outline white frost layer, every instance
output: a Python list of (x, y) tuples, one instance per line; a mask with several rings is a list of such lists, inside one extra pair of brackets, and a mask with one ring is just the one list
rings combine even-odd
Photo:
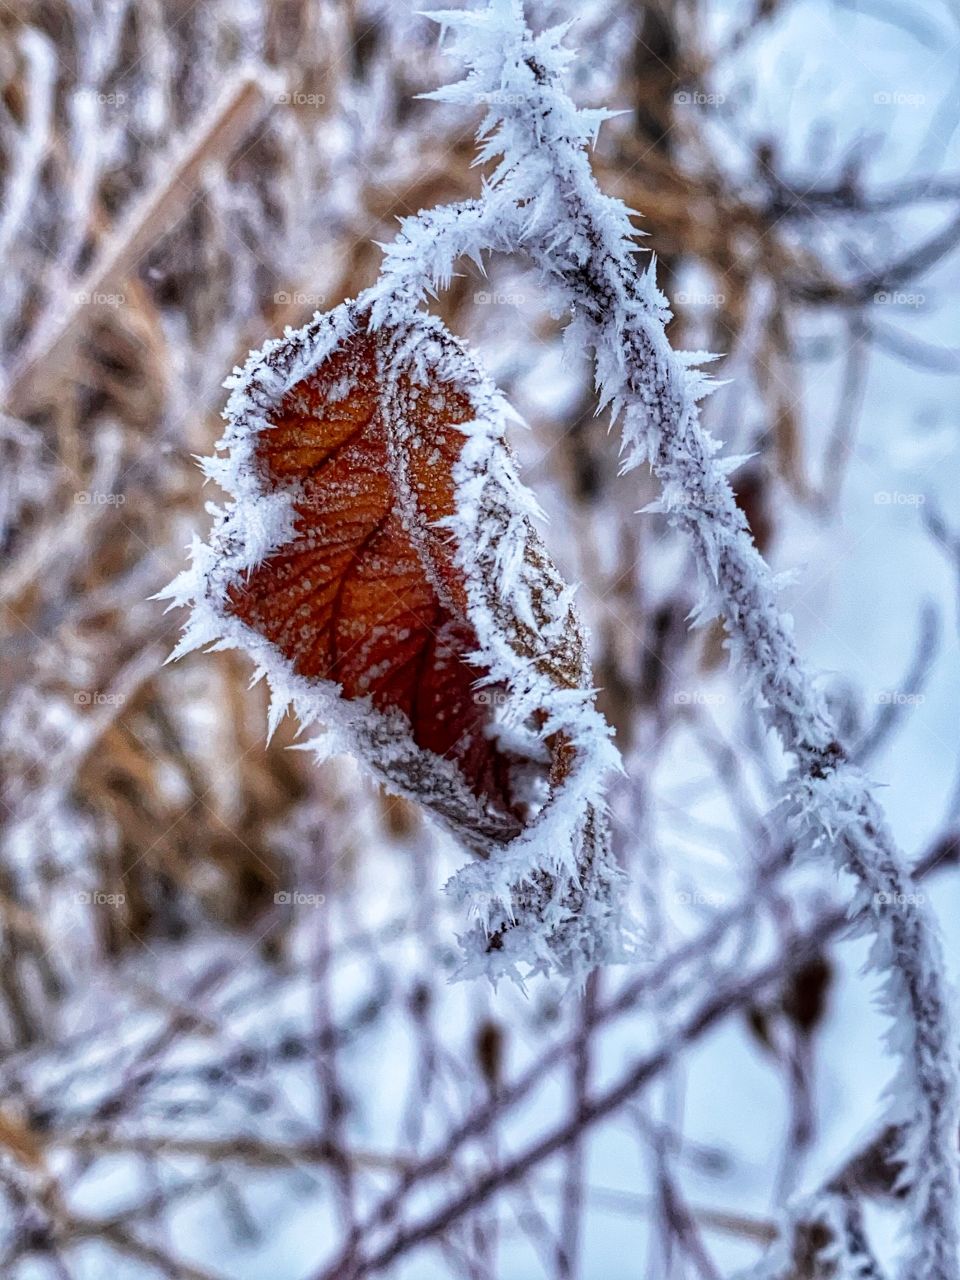
[[(455, 472), (455, 515), (442, 522), (454, 536), (479, 649), (469, 659), (489, 671), (484, 680), (506, 688), (495, 728), (503, 743), (535, 760), (548, 758), (548, 745), (561, 734), (571, 750), (569, 771), (524, 832), (506, 845), (491, 837), (489, 818), (453, 763), (419, 748), (402, 713), (382, 713), (369, 698), (346, 700), (335, 681), (300, 677), (276, 646), (228, 611), (228, 592), (272, 553), (295, 537), (294, 488), (266, 490), (256, 462), (257, 440), (284, 394), (312, 372), (368, 317), (363, 296), (252, 353), (243, 369), (234, 371), (218, 458), (204, 460), (204, 471), (231, 496), (225, 508), (210, 507), (216, 521), (208, 544), (194, 540), (190, 567), (161, 594), (175, 604), (192, 610), (174, 658), (199, 647), (244, 649), (255, 662), (255, 681), (266, 677), (270, 690), (269, 732), (291, 708), (303, 728), (320, 724), (323, 733), (307, 745), (323, 755), (341, 751), (355, 755), (389, 789), (425, 804), (485, 856), (453, 877), (449, 890), (478, 916), (478, 925), (465, 935), (467, 973), (520, 976), (519, 963), (534, 971), (558, 968), (578, 978), (598, 962), (623, 956), (618, 872), (611, 858), (603, 808), (604, 778), (620, 764), (606, 724), (596, 710), (586, 668), (576, 672), (580, 687), (565, 687), (542, 659), (563, 642), (571, 624), (571, 591), (541, 559), (530, 560), (538, 505), (520, 480), (504, 440), (512, 410), (440, 321), (420, 313), (378, 317), (388, 323), (383, 354), (381, 411), (400, 444), (407, 429), (400, 386), (439, 380), (468, 395), (475, 417), (461, 427), (465, 445)], [(394, 478), (402, 516), (416, 542), (415, 500), (404, 473), (400, 446)], [(540, 646), (541, 653), (518, 650), (516, 627)], [(350, 392), (346, 385), (331, 392), (339, 399)]]

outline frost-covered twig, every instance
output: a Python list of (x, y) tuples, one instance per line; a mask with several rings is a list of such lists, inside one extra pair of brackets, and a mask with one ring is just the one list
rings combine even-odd
[[(787, 851), (781, 849), (760, 870), (754, 883), (739, 902), (713, 915), (697, 935), (675, 947), (591, 1009), (591, 1034), (640, 1008), (669, 1008), (675, 1028), (682, 999), (703, 1002), (702, 993), (726, 988), (744, 976), (741, 937), (755, 919), (758, 901), (764, 897), (787, 862)], [(576, 1057), (583, 1036), (579, 1030), (564, 1041), (553, 1044), (511, 1081), (504, 1084), (495, 1096), (452, 1129), (429, 1151), (369, 1213), (360, 1236), (367, 1241), (376, 1231), (399, 1219), (406, 1204), (427, 1182), (444, 1176), (467, 1144), (506, 1119), (508, 1113), (526, 1103), (551, 1072)], [(737, 993), (726, 1006), (727, 1016), (756, 1002), (771, 987), (781, 987), (791, 975), (799, 972), (850, 927), (850, 915), (839, 903), (821, 910), (797, 932), (784, 938), (774, 963), (757, 965), (752, 981), (737, 985)], [(918, 860), (918, 875), (922, 878), (947, 865), (939, 841)], [(898, 1130), (899, 1140), (885, 1142), (887, 1166), (899, 1175), (903, 1134)], [(323, 1276), (333, 1280), (349, 1262), (359, 1264), (354, 1252), (348, 1250)], [(683, 1037), (674, 1037), (674, 1051), (661, 1060), (659, 1070), (669, 1065), (684, 1046)], [(714, 1024), (710, 1018), (693, 1016), (697, 1037)], [(718, 956), (735, 956), (729, 965), (719, 961)], [(891, 1177), (887, 1190), (892, 1193), (898, 1177)], [(852, 1183), (839, 1189), (856, 1190)]]
[(601, 399), (622, 420), (626, 468), (648, 462), (663, 487), (659, 508), (690, 537), (710, 598), (702, 610), (723, 616), (734, 656), (795, 764), (790, 781), (791, 822), (800, 848), (829, 850), (860, 881), (858, 904), (869, 908), (876, 934), (875, 963), (886, 975), (886, 993), (903, 1059), (896, 1099), (913, 1117), (908, 1156), (916, 1172), (912, 1195), (915, 1224), (905, 1265), (907, 1275), (956, 1280), (959, 1210), (956, 1139), (960, 1107), (958, 1043), (936, 930), (864, 776), (848, 762), (822, 698), (800, 660), (788, 616), (778, 604), (776, 582), (754, 545), (726, 477), (735, 462), (717, 460), (718, 445), (700, 425), (697, 403), (712, 387), (696, 366), (707, 357), (672, 352), (663, 329), (671, 314), (654, 280), (654, 264), (640, 272), (628, 209), (596, 187), (585, 150), (608, 112), (576, 110), (558, 80), (571, 55), (559, 46), (565, 28), (533, 36), (524, 24), (520, 0), (495, 0), (486, 11), (432, 15), (457, 35), (455, 51), (470, 66), (466, 79), (431, 96), (449, 102), (487, 105), (480, 160), (499, 159), (481, 199), (408, 218), (387, 255), (375, 294), (374, 323), (417, 309), (429, 292), (450, 282), (456, 260), (466, 254), (478, 261), (485, 250), (526, 253), (563, 293), (574, 315), (568, 331), (576, 348), (594, 351)]
[[(717, 961), (717, 920), (711, 921), (697, 938), (683, 944), (593, 1010), (591, 1024), (593, 1031), (642, 1004), (663, 1001), (670, 1004), (673, 1019), (670, 1039), (639, 1058), (605, 1089), (595, 1092), (575, 1115), (566, 1117), (512, 1159), (478, 1179), (415, 1224), (398, 1227), (381, 1246), (371, 1244), (388, 1225), (402, 1220), (409, 1205), (421, 1203), (426, 1181), (447, 1177), (466, 1143), (484, 1133), (530, 1097), (552, 1069), (573, 1059), (581, 1038), (580, 1031), (534, 1060), (518, 1077), (446, 1135), (431, 1152), (408, 1170), (368, 1217), (359, 1236), (364, 1245), (358, 1251), (356, 1240), (318, 1273), (318, 1280), (356, 1280), (378, 1272), (423, 1243), (568, 1146), (578, 1132), (625, 1106), (724, 1017), (750, 1008), (763, 993), (781, 985), (786, 975), (803, 969), (849, 926), (849, 916), (841, 905), (832, 905), (785, 932), (772, 959), (747, 963), (734, 951), (728, 963)], [(804, 1207), (820, 1200), (843, 1201), (849, 1214), (860, 1186), (849, 1165), (814, 1198), (809, 1198), (790, 1214), (790, 1224), (804, 1217)], [(885, 1193), (894, 1194), (905, 1185), (903, 1134), (881, 1138)], [(738, 923), (744, 923), (753, 893), (723, 914), (724, 953), (731, 954), (730, 930)], [(698, 977), (681, 984), (687, 1007), (680, 1013), (681, 998), (670, 982), (672, 973), (698, 960), (705, 966)], [(918, 863), (924, 876), (945, 865), (940, 849), (932, 847)], [(785, 1255), (778, 1246), (764, 1264), (775, 1268)], [(865, 1241), (859, 1240), (865, 1258), (871, 1257)]]
[(37, 382), (52, 366), (62, 367), (65, 349), (73, 341), (91, 303), (114, 296), (119, 285), (166, 228), (176, 222), (195, 195), (200, 178), (211, 157), (228, 153), (265, 104), (264, 89), (250, 72), (240, 72), (224, 90), (220, 98), (186, 143), (179, 144), (160, 174), (157, 185), (144, 196), (108, 241), (64, 306), (64, 299), (35, 331), (27, 350), (22, 354), (5, 390), (7, 402), (15, 412), (21, 412)]
[[(317, 1273), (317, 1280), (357, 1280), (384, 1270), (422, 1243), (438, 1237), (501, 1190), (515, 1183), (568, 1147), (583, 1130), (619, 1111), (656, 1079), (690, 1046), (736, 1009), (747, 1009), (758, 994), (780, 978), (785, 961), (802, 963), (818, 953), (823, 931), (823, 919), (817, 918), (785, 933), (783, 951), (772, 959), (746, 967), (740, 960), (715, 970), (712, 985), (691, 992), (687, 1006), (676, 1015), (670, 1036), (633, 1060), (614, 1079), (592, 1093), (580, 1106), (494, 1168), (481, 1170), (462, 1191), (456, 1191), (413, 1221), (397, 1228), (384, 1242), (378, 1242), (375, 1228), (396, 1219), (411, 1203), (423, 1203), (408, 1193), (420, 1181), (417, 1169), (411, 1170), (399, 1186), (410, 1197), (394, 1195), (364, 1227), (362, 1248), (347, 1250)], [(447, 1173), (451, 1166), (451, 1156), (460, 1140), (460, 1134), (427, 1162), (435, 1173)], [(528, 1080), (534, 1073), (534, 1067), (522, 1077)], [(476, 1119), (483, 1125), (483, 1112)], [(471, 1125), (471, 1132), (484, 1131)]]
[(871, 1250), (864, 1231), (859, 1204), (849, 1196), (825, 1191), (797, 1202), (790, 1215), (788, 1225), (781, 1238), (758, 1266), (739, 1275), (738, 1280), (885, 1280), (885, 1273)]

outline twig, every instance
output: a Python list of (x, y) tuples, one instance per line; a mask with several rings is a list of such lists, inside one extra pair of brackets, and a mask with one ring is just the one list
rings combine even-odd
[(46, 379), (63, 367), (65, 356), (70, 350), (98, 298), (111, 296), (157, 239), (174, 225), (200, 190), (204, 168), (227, 155), (267, 103), (263, 81), (251, 71), (239, 73), (186, 142), (178, 142), (159, 169), (160, 176), (154, 187), (141, 199), (105, 245), (80, 282), (65, 308), (46, 325), (38, 328), (13, 370), (5, 395), (8, 408), (14, 415), (26, 411)]

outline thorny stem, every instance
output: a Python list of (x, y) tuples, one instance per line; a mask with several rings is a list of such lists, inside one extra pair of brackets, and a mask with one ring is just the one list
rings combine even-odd
[[(887, 973), (888, 1008), (904, 1025), (902, 1080), (914, 1117), (908, 1148), (917, 1169), (912, 1198), (916, 1226), (907, 1275), (957, 1280), (960, 1215), (956, 1142), (960, 1105), (958, 1043), (934, 918), (915, 889), (908, 864), (892, 838), (866, 778), (848, 761), (834, 725), (799, 656), (789, 620), (779, 606), (776, 585), (757, 548), (699, 417), (688, 369), (670, 348), (663, 329), (668, 314), (650, 276), (638, 272), (625, 209), (600, 194), (584, 150), (584, 138), (556, 124), (576, 117), (571, 104), (523, 20), (519, 4), (495, 0), (486, 14), (470, 14), (464, 21), (472, 38), (485, 18), (489, 25), (485, 63), (478, 56), (467, 82), (489, 91), (516, 87), (491, 114), (500, 135), (487, 123), (487, 155), (500, 153), (504, 160), (482, 199), (410, 218), (388, 254), (381, 281), (373, 290), (378, 306), (418, 307), (429, 285), (443, 284), (458, 256), (484, 249), (527, 253), (550, 281), (560, 284), (593, 347), (598, 363), (598, 382), (624, 418), (624, 437), (631, 450), (628, 468), (645, 458), (664, 489), (663, 510), (688, 537), (740, 661), (772, 726), (795, 761), (789, 789), (790, 819), (807, 848), (830, 848), (839, 863), (856, 876), (877, 936), (876, 961)], [(528, 229), (529, 205), (549, 199), (553, 221), (548, 231)], [(549, 190), (524, 190), (524, 164), (549, 182)], [(427, 265), (410, 249), (427, 234), (431, 243)], [(460, 20), (449, 14), (443, 20), (452, 27)], [(460, 49), (471, 60), (471, 46), (465, 42)]]

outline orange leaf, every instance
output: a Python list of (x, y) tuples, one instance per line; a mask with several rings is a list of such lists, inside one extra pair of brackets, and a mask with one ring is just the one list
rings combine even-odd
[(467, 613), (467, 594), (462, 574), (453, 564), (450, 535), (433, 527), (436, 520), (454, 515), (454, 468), (465, 438), (456, 428), (473, 417), (468, 399), (448, 384), (435, 385), (417, 401), (412, 423), (420, 446), (404, 460), (413, 498), (405, 513), (380, 400), (378, 352), (385, 336), (357, 331), (284, 397), (270, 416), (271, 429), (260, 434), (255, 454), (262, 482), (272, 485), (297, 484), (295, 537), (229, 590), (229, 611), (278, 647), (299, 676), (336, 681), (347, 700), (369, 697), (377, 711), (404, 716), (417, 746), (455, 764), (480, 805), (486, 833), (506, 840), (520, 832), (524, 813), (510, 778), (518, 757), (499, 748), (488, 732), (503, 687), (475, 687), (490, 671), (470, 662), (480, 646)]
[(533, 952), (536, 964), (575, 967), (604, 949), (590, 938), (615, 917), (615, 879), (602, 813), (603, 774), (616, 762), (606, 726), (594, 707), (582, 631), (568, 591), (534, 527), (535, 504), (520, 482), (504, 436), (508, 405), (439, 321), (420, 314), (374, 329), (358, 304), (347, 304), (263, 348), (233, 379), (223, 460), (207, 460), (206, 469), (235, 499), (217, 518), (209, 546), (194, 544), (194, 566), (163, 593), (194, 608), (178, 654), (207, 642), (249, 650), (273, 689), (272, 724), (291, 703), (302, 724), (323, 723), (333, 748), (352, 751), (390, 788), (422, 803), (488, 863), (489, 875), (460, 871), (453, 888), (482, 908), (482, 951)]

